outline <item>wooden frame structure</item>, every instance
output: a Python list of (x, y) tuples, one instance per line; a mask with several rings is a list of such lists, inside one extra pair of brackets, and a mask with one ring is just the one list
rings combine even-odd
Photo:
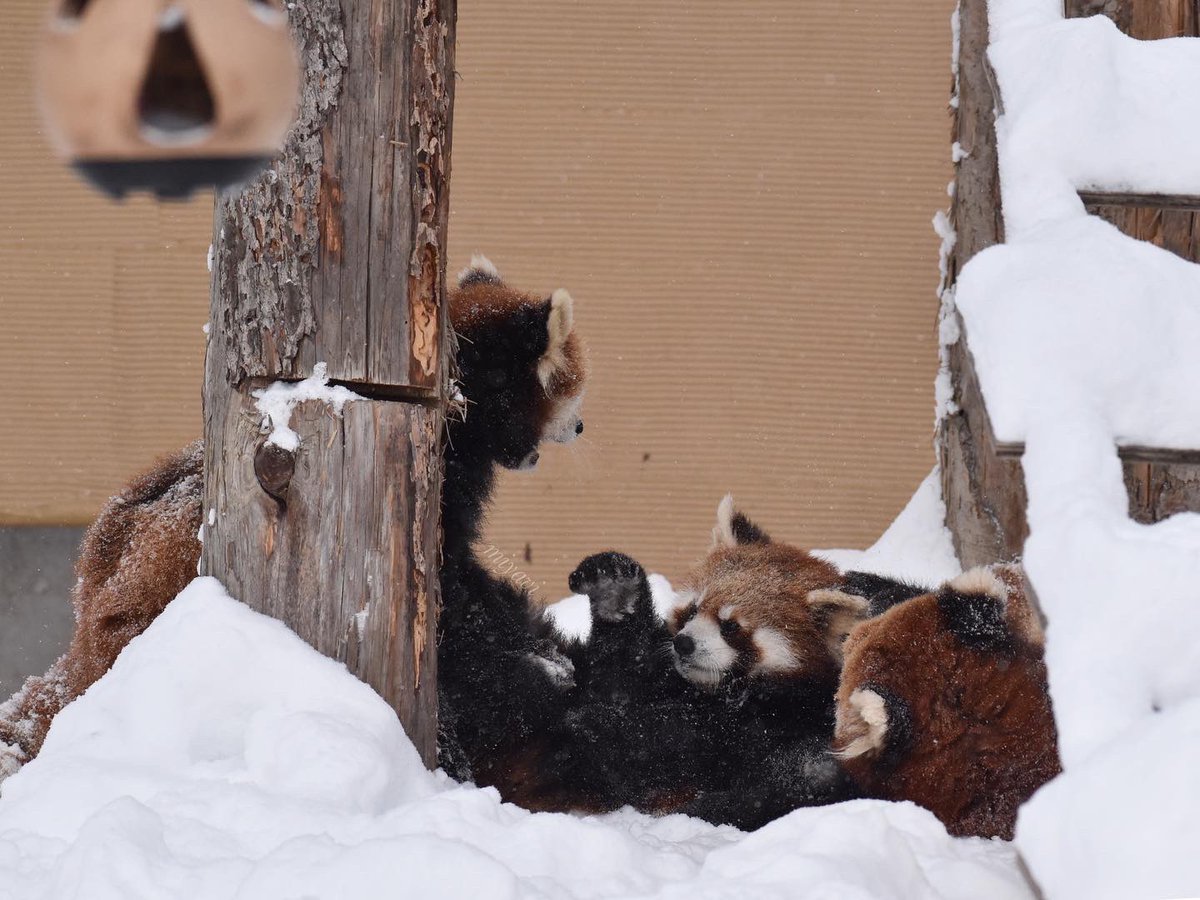
[[(937, 438), (943, 493), (956, 550), (964, 567), (1020, 557), (1028, 531), (1025, 515), (1027, 496), (1020, 460), (1024, 445), (997, 442), (990, 422), (961, 317), (955, 311), (960, 337), (949, 349), (948, 360), (957, 411), (940, 421)], [(1004, 239), (993, 110), (1003, 108), (987, 59), (988, 31), (986, 0), (960, 0), (960, 48), (954, 136), (967, 153), (957, 164), (955, 194), (950, 217), (958, 238), (948, 263), (945, 287), (953, 287), (959, 271), (976, 253)], [(1150, 524), (1182, 510), (1200, 511), (1200, 452), (1129, 446), (1119, 448), (1133, 520)], [(1128, 235), (1162, 247), (1200, 264), (1200, 197), (1087, 193), (1080, 196), (1089, 212), (1106, 219)], [(1200, 35), (1200, 0), (1067, 0), (1064, 11), (1069, 18), (1104, 13), (1129, 35), (1143, 40)]]

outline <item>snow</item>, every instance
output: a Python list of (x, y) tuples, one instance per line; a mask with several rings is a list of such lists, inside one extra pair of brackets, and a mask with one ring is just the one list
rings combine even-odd
[(1200, 515), (1180, 513), (1150, 527), (1132, 522), (1116, 444), (1200, 449), (1200, 267), (1124, 235), (1084, 211), (1077, 190), (1200, 194), (1200, 40), (1140, 41), (1123, 36), (1105, 17), (1063, 20), (1058, 0), (992, 0), (990, 52), (1004, 106), (997, 126), (1006, 243), (975, 256), (960, 274), (956, 294), (997, 438), (1023, 442), (1030, 531), (1023, 558), (1048, 622), (1046, 657), (1065, 773), (1033, 797), (1020, 814), (1016, 841), (1047, 898), (1200, 895), (1200, 820), (1193, 814), (1200, 787), (1186, 747), (1195, 747), (1200, 718)]
[(1010, 844), (949, 838), (931, 814), (912, 805), (865, 801), (798, 811), (751, 835), (677, 816), (654, 819), (627, 810), (601, 817), (532, 813), (499, 802), (497, 795), (426, 771), (387, 705), (341, 666), (317, 654), (282, 625), (229, 598), (214, 579), (199, 578), (120, 657), (111, 671), (55, 720), (41, 755), (4, 783), (0, 811), (0, 899), (27, 900), (86, 897), (90, 900), (278, 900), (391, 897), (468, 898), (785, 898), (1029, 898)]
[(263, 418), (263, 430), (270, 432), (266, 442), (294, 452), (300, 443), (298, 434), (289, 427), (291, 414), (296, 405), (308, 401), (321, 401), (331, 406), (336, 414), (340, 415), (346, 403), (362, 398), (343, 386), (330, 387), (326, 363), (319, 362), (314, 365), (313, 374), (300, 382), (276, 382), (263, 389), (253, 391), (256, 408)]

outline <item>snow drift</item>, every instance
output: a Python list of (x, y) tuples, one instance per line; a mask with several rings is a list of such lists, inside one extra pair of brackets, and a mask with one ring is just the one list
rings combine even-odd
[(175, 600), (145, 634), (133, 641), (106, 676), (56, 719), (41, 755), (4, 784), (0, 810), (0, 899), (19, 900), (77, 897), (99, 900), (343, 898), (347, 897), (594, 898), (614, 897), (1027, 898), (1011, 847), (1000, 842), (950, 839), (932, 815), (912, 805), (866, 801), (799, 811), (751, 835), (678, 816), (655, 819), (628, 811), (601, 817), (535, 814), (499, 802), (496, 792), (462, 785), (424, 769), (389, 707), (340, 665), (318, 655), (283, 626), (230, 599), (215, 580), (200, 578)]

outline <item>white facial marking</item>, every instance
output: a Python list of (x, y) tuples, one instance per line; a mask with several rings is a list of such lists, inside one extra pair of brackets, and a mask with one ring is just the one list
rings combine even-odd
[(759, 659), (754, 670), (758, 671), (777, 672), (795, 670), (800, 662), (786, 636), (778, 630), (769, 626), (763, 626), (756, 629), (753, 634), (753, 641), (759, 652)]
[(545, 425), (541, 440), (559, 443), (568, 443), (576, 439), (579, 433), (580, 416), (579, 412), (583, 399), (583, 393), (561, 401), (553, 417)]
[(715, 621), (708, 615), (698, 615), (688, 622), (679, 632), (692, 638), (695, 643), (694, 652), (682, 660), (676, 655), (676, 669), (688, 680), (703, 686), (715, 686), (724, 672), (734, 665), (738, 656), (737, 652), (725, 642)]
[(838, 713), (837, 732), (842, 733), (853, 733), (855, 737), (835, 754), (842, 759), (851, 759), (882, 748), (885, 741), (888, 725), (886, 705), (882, 697), (874, 691), (867, 689), (860, 689), (853, 692), (848, 699), (850, 709), (848, 717), (844, 718), (840, 709)]
[(721, 620), (728, 620), (734, 615), (735, 608), (732, 604), (728, 604), (721, 607), (718, 613), (718, 618)]

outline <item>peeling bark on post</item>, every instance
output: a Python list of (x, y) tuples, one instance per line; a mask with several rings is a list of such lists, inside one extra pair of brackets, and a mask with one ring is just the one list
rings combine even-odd
[[(305, 69), (298, 121), (276, 166), (239, 195), (218, 200), (215, 219), (212, 318), (205, 382), (205, 534), (202, 567), (252, 607), (281, 619), (321, 652), (342, 660), (390, 702), (428, 765), (436, 759), (436, 700), (434, 630), (438, 597), (441, 468), (439, 452), (446, 395), (448, 329), (444, 295), (455, 11), (455, 0), (299, 0), (288, 8)], [(307, 378), (319, 361), (327, 364), (329, 377), (363, 395), (338, 415), (318, 401), (295, 408), (290, 426), (301, 438), (295, 453), (265, 443), (253, 392), (275, 380)]]

